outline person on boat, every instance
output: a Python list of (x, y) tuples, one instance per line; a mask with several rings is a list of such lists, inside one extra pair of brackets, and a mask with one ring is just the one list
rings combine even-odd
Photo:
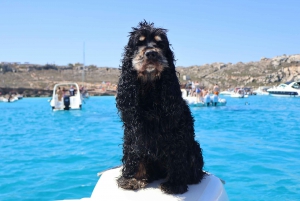
[(201, 100), (200, 101), (201, 95), (201, 90), (199, 85), (195, 87), (197, 88), (195, 90), (196, 94), (197, 100), (199, 103)]
[(195, 87), (195, 85), (193, 81), (191, 79), (191, 96), (193, 96), (191, 97), (196, 96)]
[(12, 96), (11, 92), (10, 94), (9, 92), (8, 102), (11, 102)]
[(219, 91), (220, 91), (219, 87), (216, 83), (213, 88), (214, 94), (218, 96), (219, 95)]
[(63, 104), (63, 92), (60, 87), (57, 87), (57, 88), (55, 92), (55, 106), (53, 107), (57, 108), (61, 108)]
[(63, 96), (64, 98), (66, 95), (66, 91), (65, 87), (62, 88)]
[(82, 84), (80, 88), (80, 93), (83, 93), (84, 91), (84, 86)]
[(185, 84), (185, 88), (187, 93), (187, 98), (190, 94), (190, 81), (189, 81)]
[(58, 101), (62, 101), (63, 93), (63, 92), (60, 87), (58, 87), (57, 92), (56, 92), (58, 97)]
[(70, 96), (74, 96), (75, 94), (75, 88), (74, 90), (73, 86), (72, 84), (70, 90), (69, 88)]
[(202, 99), (203, 98), (204, 98), (207, 92), (207, 91), (204, 87), (201, 92)]

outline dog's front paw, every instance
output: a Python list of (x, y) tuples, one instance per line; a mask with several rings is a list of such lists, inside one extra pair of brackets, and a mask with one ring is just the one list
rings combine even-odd
[(117, 179), (118, 186), (124, 189), (127, 189), (136, 190), (140, 188), (144, 188), (147, 184), (148, 183), (144, 180), (138, 180), (134, 178), (127, 179), (122, 176), (121, 177)]
[(165, 182), (161, 184), (160, 187), (162, 191), (168, 194), (182, 194), (186, 192), (187, 192), (188, 188), (188, 186), (186, 185), (181, 185), (175, 184), (177, 185), (172, 184), (169, 182)]

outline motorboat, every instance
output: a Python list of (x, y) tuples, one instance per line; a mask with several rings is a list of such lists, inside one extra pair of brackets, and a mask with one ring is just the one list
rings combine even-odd
[(10, 96), (6, 98), (4, 97), (0, 97), (0, 102), (8, 102), (8, 103), (17, 101), (18, 100), (19, 100), (17, 96)]
[[(50, 105), (53, 111), (62, 110), (68, 110), (81, 109), (82, 107), (82, 97), (80, 93), (79, 87), (77, 83), (59, 83), (54, 86), (53, 91), (52, 98), (50, 101)], [(68, 88), (68, 90), (63, 90), (64, 88)], [(57, 92), (60, 88), (61, 92)], [(58, 94), (58, 93), (62, 93), (63, 94)]]
[(184, 99), (188, 104), (191, 107), (200, 107), (217, 106), (225, 106), (227, 102), (226, 99), (223, 99), (219, 97), (216, 95), (206, 95), (205, 97), (200, 99), (196, 97), (185, 97)]
[(96, 185), (90, 197), (85, 198), (68, 200), (69, 201), (93, 201), (100, 200), (107, 201), (111, 200), (134, 201), (151, 201), (155, 200), (174, 201), (208, 201), (212, 200), (217, 201), (229, 201), (224, 185), (225, 182), (213, 174), (207, 173), (203, 179), (199, 184), (189, 185), (187, 193), (179, 194), (175, 194), (175, 195), (163, 193), (159, 187), (159, 184), (163, 182), (163, 180), (157, 180), (152, 182), (148, 184), (145, 188), (137, 190), (126, 190), (118, 187), (116, 179), (120, 176), (121, 172), (121, 167), (119, 166), (100, 173), (101, 176)]
[(266, 87), (262, 86), (264, 87), (259, 87), (251, 93), (255, 94), (253, 95), (269, 95), (269, 92), (267, 90), (271, 87)]
[(278, 87), (273, 87), (267, 90), (268, 91), (270, 95), (274, 96), (291, 97), (300, 97), (300, 79), (299, 81), (293, 82), (289, 82), (283, 83), (277, 86)]
[(186, 90), (184, 89), (182, 89), (182, 95), (183, 99), (187, 102), (189, 106), (194, 107), (200, 107), (217, 106), (225, 106), (227, 102), (226, 99), (223, 99), (219, 97), (220, 96), (214, 94), (214, 95), (207, 94), (206, 96), (200, 98), (198, 97), (192, 96), (188, 96)]
[(234, 98), (247, 98), (248, 96), (243, 88), (237, 88), (230, 96)]
[(218, 94), (220, 95), (229, 96), (234, 93), (234, 91), (230, 89), (228, 90), (222, 91)]

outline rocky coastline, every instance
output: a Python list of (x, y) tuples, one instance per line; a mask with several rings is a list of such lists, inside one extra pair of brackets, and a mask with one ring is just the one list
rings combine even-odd
[[(0, 96), (11, 93), (21, 94), (25, 97), (48, 97), (52, 95), (52, 88), (56, 83), (67, 82), (75, 82), (79, 85), (83, 85), (88, 91), (91, 96), (115, 95), (117, 82), (120, 72), (118, 68), (108, 67), (99, 67), (92, 65), (83, 67), (83, 65), (79, 63), (66, 66), (60, 66), (49, 64), (43, 65), (31, 64), (27, 64), (0, 62)], [(246, 87), (254, 89), (260, 86), (276, 86), (281, 83), (291, 81), (300, 80), (300, 53), (293, 55), (283, 55), (272, 58), (267, 58), (263, 57), (258, 61), (254, 61), (246, 63), (240, 62), (235, 64), (218, 62), (208, 64), (185, 67), (181, 66), (176, 67), (181, 84), (183, 87), (188, 80), (198, 81), (203, 88), (211, 88), (216, 82), (220, 86), (222, 90), (235, 87)]]

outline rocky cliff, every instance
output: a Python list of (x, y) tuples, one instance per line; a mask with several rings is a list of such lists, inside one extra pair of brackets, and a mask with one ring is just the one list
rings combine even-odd
[[(24, 93), (29, 96), (46, 96), (51, 95), (46, 91), (50, 91), (55, 83), (64, 82), (76, 82), (80, 85), (84, 85), (92, 95), (113, 94), (118, 80), (119, 72), (118, 68), (114, 68), (90, 66), (84, 68), (77, 66), (35, 65), (30, 64), (0, 63), (0, 92), (5, 93), (10, 90), (14, 90), (18, 92)], [(222, 89), (233, 87), (250, 87), (255, 88), (259, 86), (273, 86), (283, 82), (296, 80), (300, 79), (300, 54), (294, 55), (284, 55), (271, 58), (263, 58), (259, 61), (248, 62), (248, 63), (239, 62), (235, 64), (229, 63), (215, 63), (198, 66), (182, 67), (177, 67), (178, 75), (182, 84), (186, 82), (187, 77), (194, 81), (199, 81), (201, 86), (210, 88), (217, 82)]]
[(218, 83), (222, 88), (235, 87), (250, 87), (255, 88), (259, 86), (270, 86), (277, 85), (282, 82), (292, 81), (300, 79), (300, 55), (298, 54), (296, 55), (287, 55), (279, 56), (272, 58), (261, 58), (260, 61), (244, 63), (243, 62), (239, 62), (235, 64), (229, 63), (217, 63), (207, 64), (200, 66), (193, 66), (186, 68), (182, 67), (178, 67), (177, 70), (182, 75), (188, 75), (191, 80), (198, 80), (203, 85), (207, 87), (211, 87), (214, 83)]

